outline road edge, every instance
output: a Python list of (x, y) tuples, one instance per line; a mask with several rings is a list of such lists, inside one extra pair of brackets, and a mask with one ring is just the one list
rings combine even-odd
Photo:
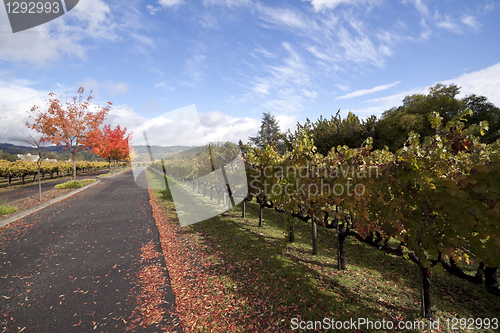
[(100, 183), (102, 181), (98, 180), (97, 181), (89, 184), (84, 187), (52, 199), (44, 203), (22, 211), (0, 221), (0, 228), (8, 225), (9, 224), (43, 209), (53, 204), (66, 199), (78, 193), (94, 186)]

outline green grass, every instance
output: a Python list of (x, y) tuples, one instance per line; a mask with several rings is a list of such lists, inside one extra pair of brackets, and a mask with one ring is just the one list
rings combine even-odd
[(85, 186), (86, 185), (84, 182), (80, 181), (75, 181), (71, 180), (64, 183), (59, 184), (55, 186), (56, 189), (60, 189), (75, 188), (80, 188)]
[(85, 186), (90, 183), (95, 182), (96, 182), (96, 179), (85, 179), (78, 181), (79, 180), (75, 181), (71, 180), (61, 184), (56, 185), (55, 188), (58, 189), (76, 188), (80, 188)]
[(3, 215), (12, 213), (18, 210), (16, 207), (13, 207), (6, 204), (7, 199), (3, 199), (5, 200), (0, 201), (0, 216)]
[[(342, 320), (365, 318), (372, 320), (387, 320), (420, 321), (420, 293), (417, 267), (411, 261), (381, 252), (351, 237), (347, 239), (347, 271), (337, 270), (336, 230), (318, 227), (318, 255), (312, 255), (310, 225), (296, 220), (295, 241), (283, 249), (285, 242), (285, 226), (282, 214), (265, 209), (263, 228), (257, 227), (259, 208), (256, 203), (247, 203), (247, 218), (241, 218), (241, 204), (225, 213), (205, 221), (185, 227), (182, 231), (192, 235), (218, 268), (219, 277), (234, 291), (234, 297), (245, 299), (252, 297), (266, 302), (276, 315), (286, 319), (283, 328), (290, 329), (290, 318), (300, 318), (304, 320), (322, 320), (326, 317)], [(443, 272), (433, 277), (434, 286), (432, 311), (442, 326), (441, 332), (469, 332), (459, 328), (452, 330), (445, 327), (446, 320), (465, 318), (499, 318), (500, 308), (500, 298), (487, 293), (483, 286), (477, 286)], [(169, 190), (155, 191), (163, 199), (167, 209), (175, 211)], [(248, 316), (259, 316), (259, 311), (254, 308), (248, 308)], [(491, 332), (495, 330), (478, 329), (474, 331)], [(425, 327), (429, 328), (429, 322), (425, 320)], [(369, 329), (362, 332), (374, 331)]]

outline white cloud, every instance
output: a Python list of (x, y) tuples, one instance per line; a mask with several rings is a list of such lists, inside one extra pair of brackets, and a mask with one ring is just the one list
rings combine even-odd
[(336, 100), (344, 99), (348, 99), (365, 95), (380, 91), (386, 90), (399, 84), (400, 82), (401, 81), (397, 81), (389, 84), (376, 86), (370, 89), (358, 90), (336, 98)]
[(180, 5), (184, 3), (184, 1), (180, 0), (159, 0), (158, 2), (161, 6), (166, 7), (172, 7)]
[(215, 16), (208, 13), (203, 13), (199, 20), (200, 24), (206, 29), (219, 29), (218, 21)]
[(214, 126), (208, 128), (204, 126), (205, 137), (208, 142), (224, 142), (229, 141), (237, 144), (240, 139), (244, 143), (248, 141), (248, 136), (255, 136), (255, 135), (260, 127), (260, 121), (246, 117), (240, 118), (225, 116), (224, 121)]
[(261, 95), (267, 95), (269, 94), (270, 84), (269, 82), (261, 82), (263, 83), (258, 83), (254, 86), (253, 90), (257, 93)]
[[(209, 142), (224, 142), (228, 141), (236, 143), (240, 140), (247, 142), (249, 136), (255, 134), (260, 126), (260, 121), (246, 117), (242, 118), (231, 117), (221, 112), (216, 110), (200, 114), (196, 113), (196, 107), (192, 105), (165, 113), (152, 119), (145, 119), (135, 114), (129, 107), (121, 108), (116, 115), (121, 117), (114, 120), (127, 124), (135, 122), (130, 128), (134, 133), (132, 141), (133, 145), (143, 145), (146, 143), (143, 135), (143, 131), (147, 132), (147, 137), (150, 145), (169, 146), (177, 145), (186, 146), (195, 146), (204, 145)], [(124, 114), (128, 115), (124, 118), (120, 116)]]
[[(472, 94), (486, 96), (491, 103), (500, 106), (500, 62), (489, 67), (470, 73), (463, 74), (455, 78), (441, 81), (433, 83), (431, 86), (440, 83), (447, 85), (451, 84), (455, 84), (462, 88), (458, 99)], [(372, 99), (364, 101), (367, 107), (353, 110), (355, 114), (367, 116), (373, 114), (379, 116), (388, 109), (402, 105), (402, 100), (407, 96), (415, 94), (428, 94), (428, 87), (416, 87), (395, 94), (379, 98)]]
[(391, 95), (364, 101), (362, 102), (369, 106), (352, 110), (352, 112), (359, 116), (366, 117), (371, 116), (369, 115), (381, 116), (383, 112), (392, 108), (402, 105), (403, 99), (407, 96), (415, 94), (426, 94), (428, 88), (417, 87), (407, 90)]
[(259, 53), (260, 53), (266, 57), (269, 58), (276, 58), (276, 55), (271, 52), (270, 52), (262, 47), (260, 44), (259, 47), (255, 49), (254, 50)]
[(348, 30), (344, 28), (341, 28), (339, 33), (340, 41), (340, 46), (342, 46), (344, 50), (344, 55), (346, 59), (351, 61), (360, 63), (365, 62), (371, 63), (377, 66), (382, 66), (383, 62), (383, 57), (380, 57), (380, 53), (379, 53), (370, 39), (367, 35), (354, 36), (348, 32)]
[(462, 33), (463, 31), (460, 25), (452, 21), (451, 17), (450, 16), (446, 16), (445, 19), (440, 21), (436, 23), (436, 26), (443, 28), (450, 31), (450, 32), (457, 33)]
[(298, 11), (287, 8), (275, 8), (263, 5), (259, 5), (258, 7), (260, 14), (260, 18), (267, 22), (281, 26), (289, 28), (295, 28), (300, 29), (311, 28), (307, 25), (312, 22), (307, 22), (306, 18)]
[(301, 91), (304, 95), (304, 96), (308, 97), (312, 99), (314, 99), (318, 97), (318, 93), (315, 91), (313, 91), (305, 89), (301, 89)]
[(500, 62), (489, 67), (470, 73), (463, 74), (455, 78), (440, 82), (446, 84), (450, 84), (454, 83), (461, 87), (461, 92), (460, 96), (463, 96), (473, 94), (486, 96), (490, 102), (500, 107)]
[(57, 61), (61, 56), (66, 55), (81, 58), (85, 58), (85, 52), (83, 47), (77, 43), (77, 40), (66, 34), (58, 33), (52, 34), (46, 25), (39, 26), (34, 28), (13, 34), (9, 25), (6, 12), (0, 10), (0, 40), (0, 60), (16, 62), (16, 63), (25, 62), (29, 62), (41, 67), (48, 63)]
[(117, 83), (115, 84), (109, 84), (108, 87), (108, 93), (112, 96), (120, 96), (124, 95), (128, 90), (129, 92), (129, 86), (125, 83)]
[(470, 16), (465, 16), (461, 19), (462, 23), (463, 23), (473, 29), (478, 29), (480, 26), (480, 24), (475, 17), (476, 16), (468, 15)]
[[(86, 58), (86, 49), (81, 41), (88, 37), (99, 39), (116, 40), (115, 26), (110, 16), (109, 6), (101, 0), (82, 1), (72, 10), (66, 14), (50, 22), (24, 31), (13, 34), (9, 22), (6, 11), (0, 11), (0, 52), (0, 60), (16, 62), (29, 62), (41, 67), (55, 62), (64, 56), (76, 57), (82, 59)], [(76, 21), (76, 23), (68, 24), (69, 21)]]
[(425, 17), (429, 17), (430, 15), (430, 14), (429, 10), (425, 4), (422, 0), (405, 0), (401, 2), (404, 4), (405, 4), (409, 2), (412, 3), (419, 13)]
[(349, 86), (347, 84), (343, 85), (339, 84), (335, 84), (336, 87), (343, 91), (347, 91), (349, 90)]
[(203, 70), (205, 66), (205, 61), (207, 58), (206, 56), (199, 54), (195, 54), (185, 60), (185, 68), (184, 75), (188, 77), (189, 81), (182, 81), (183, 84), (192, 86), (197, 84), (204, 80), (205, 76)]
[(48, 92), (36, 90), (27, 86), (32, 83), (24, 80), (11, 80), (9, 81), (0, 81), (0, 142), (9, 142), (19, 138), (22, 139), (28, 134), (35, 134), (36, 132), (28, 129), (25, 124), (29, 120), (29, 116), (28, 112), (32, 107), (36, 105), (42, 108), (46, 106), (45, 101), (48, 96)]
[(252, 4), (251, 0), (203, 0), (203, 4), (206, 6), (211, 5), (221, 5), (226, 6), (231, 8), (232, 7), (246, 6)]
[(315, 11), (322, 11), (326, 9), (334, 9), (338, 6), (343, 5), (364, 5), (378, 2), (379, 1), (369, 0), (308, 0), (306, 1), (310, 1)]
[(110, 124), (112, 128), (116, 127), (118, 124), (122, 129), (127, 127), (127, 133), (133, 132), (133, 138), (142, 138), (142, 132), (136, 131), (139, 126), (147, 121), (148, 119), (134, 112), (134, 111), (130, 106), (126, 105), (113, 105), (105, 121), (105, 124)]
[(92, 90), (94, 95), (99, 94), (101, 89), (106, 90), (109, 95), (114, 96), (121, 96), (130, 90), (129, 84), (122, 82), (114, 83), (108, 80), (104, 82), (98, 82), (92, 78), (87, 78), (84, 80), (78, 82), (78, 85), (85, 88), (86, 92)]
[(254, 96), (270, 98), (262, 102), (261, 107), (281, 113), (295, 113), (303, 110), (302, 96), (310, 98), (315, 98), (317, 93), (312, 90), (311, 81), (311, 69), (306, 65), (304, 60), (301, 56), (290, 43), (284, 42), (281, 47), (286, 51), (287, 57), (282, 60), (279, 64), (273, 65), (266, 65), (263, 69), (264, 74), (251, 80), (252, 84), (247, 93), (243, 98), (245, 100)]
[(116, 26), (110, 16), (111, 11), (108, 5), (102, 0), (88, 0), (84, 1), (80, 1), (76, 7), (63, 17), (66, 19), (70, 18), (75, 19), (75, 18), (79, 21), (79, 25), (65, 25), (64, 28), (76, 34), (81, 34), (85, 36), (102, 39), (115, 40), (117, 37), (115, 31)]
[(225, 121), (227, 117), (225, 114), (216, 110), (215, 110), (199, 114), (201, 124), (206, 127), (213, 127), (219, 125)]
[(155, 7), (151, 5), (147, 5), (146, 7), (149, 11), (151, 15), (157, 15), (155, 14), (161, 10), (161, 7)]
[(280, 129), (281, 132), (284, 133), (288, 131), (289, 129), (291, 130), (295, 130), (297, 121), (297, 116), (295, 115), (278, 115), (275, 117), (278, 122)]

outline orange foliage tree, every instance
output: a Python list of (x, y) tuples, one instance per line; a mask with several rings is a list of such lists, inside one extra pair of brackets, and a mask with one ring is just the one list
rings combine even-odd
[(46, 136), (46, 141), (50, 141), (58, 146), (64, 146), (63, 150), (69, 150), (71, 154), (73, 163), (73, 180), (76, 180), (76, 168), (75, 159), (77, 151), (88, 149), (90, 141), (87, 138), (88, 134), (96, 130), (103, 122), (109, 112), (112, 103), (108, 101), (105, 107), (97, 106), (91, 109), (92, 90), (87, 98), (83, 98), (84, 88), (80, 87), (77, 92), (77, 96), (72, 97), (69, 101), (62, 103), (60, 99), (56, 98), (54, 93), (49, 93), (50, 97), (48, 101), (49, 106), (47, 110), (42, 110), (39, 106), (34, 106), (28, 111), (29, 117), (34, 119), (33, 123), (25, 122), (28, 127)]
[(92, 147), (92, 152), (95, 154), (108, 160), (109, 168), (111, 168), (111, 160), (115, 161), (122, 160), (129, 160), (129, 142), (131, 139), (131, 132), (126, 136), (126, 127), (122, 130), (118, 124), (113, 130), (110, 125), (106, 125), (101, 129), (96, 129), (90, 133), (89, 132), (88, 140)]

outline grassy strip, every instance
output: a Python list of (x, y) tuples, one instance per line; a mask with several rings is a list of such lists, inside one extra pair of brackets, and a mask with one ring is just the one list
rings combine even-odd
[(9, 214), (14, 212), (18, 210), (17, 208), (6, 204), (7, 200), (5, 199), (0, 202), (0, 216), (3, 215)]
[(56, 185), (55, 188), (58, 189), (76, 188), (80, 188), (85, 186), (89, 183), (95, 182), (97, 180), (93, 179), (86, 179), (79, 181), (75, 181), (71, 180), (61, 184)]
[[(392, 321), (396, 328), (399, 321), (420, 321), (419, 287), (417, 270), (414, 264), (401, 258), (379, 252), (351, 238), (347, 240), (348, 270), (339, 272), (336, 268), (336, 230), (318, 228), (319, 255), (311, 256), (310, 225), (297, 221), (296, 240), (281, 252), (284, 236), (284, 223), (282, 215), (266, 209), (263, 228), (257, 227), (258, 205), (247, 204), (247, 218), (241, 218), (241, 208), (237, 207), (228, 212), (200, 223), (182, 228), (176, 226), (174, 206), (168, 191), (155, 191), (154, 198), (162, 200), (163, 209), (159, 213), (169, 218), (160, 226), (172, 229), (168, 243), (178, 248), (177, 253), (193, 251), (211, 265), (191, 266), (191, 276), (197, 276), (190, 285), (186, 285), (186, 273), (173, 273), (178, 279), (172, 279), (172, 286), (177, 283), (183, 287), (174, 288), (178, 303), (179, 313), (185, 327), (195, 327), (197, 317), (204, 321), (203, 331), (220, 330), (228, 332), (249, 331), (290, 331), (292, 318), (308, 321), (320, 321), (326, 317), (344, 321), (366, 318), (372, 321)], [(462, 318), (497, 318), (500, 311), (500, 299), (487, 293), (482, 286), (476, 286), (445, 273), (434, 278), (433, 312), (440, 321), (440, 332), (468, 332), (459, 326), (451, 330), (452, 321)], [(166, 261), (171, 261), (169, 272), (172, 276), (171, 269), (182, 272), (183, 255), (165, 255)], [(216, 304), (211, 303), (211, 309), (198, 314), (197, 306), (216, 297), (218, 292), (222, 293)], [(205, 284), (214, 286), (213, 290), (205, 287), (200, 289), (203, 293), (198, 293), (200, 275)], [(429, 331), (429, 322), (424, 319), (425, 329), (420, 332)], [(358, 331), (371, 332), (375, 330), (364, 328)], [(211, 323), (205, 318), (204, 313), (211, 316)], [(494, 332), (483, 328), (480, 332)], [(449, 329), (446, 320), (450, 323)]]

